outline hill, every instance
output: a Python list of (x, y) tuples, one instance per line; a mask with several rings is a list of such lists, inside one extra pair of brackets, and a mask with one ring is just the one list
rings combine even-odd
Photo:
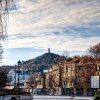
[(5, 65), (7, 66), (4, 66), (0, 67), (0, 71), (3, 71), (7, 73), (11, 70), (9, 69), (15, 69), (15, 66)]
[(26, 68), (32, 71), (33, 72), (43, 72), (43, 70), (50, 68), (51, 65), (54, 64), (55, 64), (60, 61), (66, 58), (64, 58), (64, 57), (57, 54), (51, 53), (46, 53), (33, 59), (27, 60), (29, 61), (22, 62), (23, 69), (24, 68)]

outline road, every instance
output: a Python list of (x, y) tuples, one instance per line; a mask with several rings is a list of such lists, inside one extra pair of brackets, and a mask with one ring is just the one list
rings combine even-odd
[(65, 96), (43, 96), (45, 95), (41, 96), (35, 95), (33, 96), (33, 100), (93, 100), (93, 97), (77, 97)]

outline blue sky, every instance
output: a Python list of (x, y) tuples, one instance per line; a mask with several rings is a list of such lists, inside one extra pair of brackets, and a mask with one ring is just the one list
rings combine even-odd
[(66, 50), (70, 51), (70, 56), (77, 55), (81, 55), (85, 54), (86, 50), (92, 45), (94, 45), (100, 42), (100, 0), (20, 0), (17, 4), (17, 10), (13, 12), (11, 11), (9, 15), (9, 20), (7, 29), (8, 31), (8, 38), (5, 43), (4, 48), (4, 57), (3, 62), (6, 66), (7, 64), (11, 65), (14, 65), (19, 59), (22, 61), (33, 58), (37, 56), (41, 55), (46, 52), (47, 52), (47, 48), (51, 48), (52, 52), (61, 54)]

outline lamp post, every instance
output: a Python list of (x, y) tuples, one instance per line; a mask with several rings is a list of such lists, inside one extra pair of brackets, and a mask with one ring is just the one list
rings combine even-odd
[(65, 93), (64, 94), (66, 95), (66, 75), (65, 72), (63, 78), (64, 76), (64, 91)]
[(15, 79), (14, 88), (16, 88), (16, 71), (17, 65), (15, 65)]
[(19, 59), (18, 64), (18, 91), (19, 89), (19, 72), (21, 61)]

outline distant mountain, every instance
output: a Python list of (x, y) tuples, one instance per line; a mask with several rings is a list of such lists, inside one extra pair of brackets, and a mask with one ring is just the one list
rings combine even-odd
[(36, 59), (31, 59), (27, 61), (23, 62), (22, 63), (23, 68), (28, 68), (30, 70), (34, 72), (34, 71), (37, 72), (43, 72), (43, 70), (50, 68), (50, 67), (52, 64), (56, 64), (58, 62), (66, 58), (64, 58), (64, 57), (57, 54), (51, 53), (46, 53), (42, 55), (35, 58)]

